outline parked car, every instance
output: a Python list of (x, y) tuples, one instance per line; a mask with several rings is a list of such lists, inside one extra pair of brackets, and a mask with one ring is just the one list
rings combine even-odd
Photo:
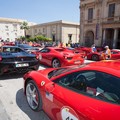
[(65, 50), (65, 49), (57, 47), (47, 47), (42, 49), (38, 52), (34, 52), (34, 55), (35, 53), (38, 57), (41, 64), (43, 64), (54, 67), (55, 69), (55, 67), (59, 67), (73, 65), (77, 65), (77, 64), (79, 65), (84, 63), (84, 59), (82, 58), (80, 54), (76, 54), (72, 52), (68, 51)]
[(13, 42), (3, 42), (3, 45), (6, 46), (6, 45), (9, 46), (15, 46), (15, 43)]
[(30, 46), (27, 44), (18, 44), (18, 48), (19, 47), (28, 52), (37, 51), (39, 51), (39, 47), (34, 47)]
[(100, 60), (104, 60), (104, 56), (103, 58), (104, 51), (100, 52), (91, 52), (86, 55), (88, 60), (99, 61)]
[(92, 51), (90, 47), (89, 47), (80, 46), (74, 49), (79, 50), (81, 50), (85, 52), (85, 56), (86, 55)]
[(7, 73), (10, 72), (8, 73), (15, 72), (22, 73), (23, 71), (23, 73), (28, 71), (31, 70), (38, 70), (39, 64), (38, 60), (37, 60), (35, 55), (34, 54), (30, 54), (20, 48), (16, 46), (3, 46), (2, 51), (0, 53), (0, 75), (5, 74), (3, 73)]
[(33, 47), (41, 47), (41, 44), (37, 43), (33, 43), (32, 46)]
[[(92, 51), (91, 47), (80, 46), (75, 49), (78, 50), (84, 51), (86, 56), (90, 53), (92, 52)], [(100, 52), (104, 51), (103, 47), (97, 46), (95, 46), (95, 47), (97, 51), (95, 52)]]
[(83, 58), (85, 58), (85, 52), (81, 50), (77, 50), (76, 48), (68, 47), (62, 47), (60, 48), (67, 52), (72, 52), (70, 53), (78, 54)]
[[(87, 55), (87, 59), (96, 61), (103, 60), (104, 60), (104, 51), (100, 51), (102, 52), (96, 52), (92, 53), (92, 52), (88, 54)], [(111, 52), (111, 60), (120, 59), (120, 50), (118, 49), (112, 49)]]
[(116, 60), (111, 61), (102, 61), (86, 64), (75, 66), (69, 66), (57, 68), (48, 68), (43, 70), (27, 72), (24, 76), (24, 92), (26, 96), (27, 100), (28, 103), (31, 109), (35, 111), (44, 110), (50, 118), (52, 120), (120, 120), (120, 65), (120, 60)]

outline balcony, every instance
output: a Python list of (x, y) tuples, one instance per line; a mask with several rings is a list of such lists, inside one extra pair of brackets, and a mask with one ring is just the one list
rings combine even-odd
[(115, 17), (110, 17), (104, 18), (102, 19), (102, 23), (119, 23), (120, 21), (120, 16), (113, 16)]

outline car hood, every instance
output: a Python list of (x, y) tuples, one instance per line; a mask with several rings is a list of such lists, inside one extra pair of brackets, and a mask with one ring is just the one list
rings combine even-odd
[(35, 57), (35, 55), (34, 54), (30, 54), (26, 52), (13, 53), (8, 53), (10, 52), (6, 53), (0, 53), (0, 54), (3, 58), (16, 57)]
[(48, 79), (48, 73), (49, 73), (54, 70), (58, 68), (49, 68), (45, 69), (36, 71), (43, 75), (47, 77)]
[(46, 69), (38, 70), (39, 73), (46, 75), (50, 72), (58, 68), (48, 68)]

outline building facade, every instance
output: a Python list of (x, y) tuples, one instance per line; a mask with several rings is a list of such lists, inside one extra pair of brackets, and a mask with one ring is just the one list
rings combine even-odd
[(21, 23), (25, 20), (16, 19), (6, 18), (0, 18), (0, 40), (2, 40), (7, 41), (5, 40), (10, 41), (16, 41), (14, 40), (20, 37), (20, 36), (24, 36), (24, 30), (21, 30), (20, 27)]
[(0, 18), (0, 42), (2, 40), (6, 41), (6, 40), (11, 42), (14, 41), (22, 36), (25, 36), (25, 34), (24, 30), (23, 30), (20, 28), (22, 23), (24, 22), (24, 21), (28, 23), (28, 25), (33, 25), (36, 23), (28, 22), (25, 20), (18, 19), (6, 18)]
[(80, 0), (80, 43), (86, 46), (90, 46), (95, 43), (98, 46), (107, 45), (111, 48), (119, 48), (120, 50), (120, 0)]
[(79, 32), (80, 34), (79, 30), (80, 26), (79, 23), (66, 22), (61, 20), (57, 21), (51, 22), (40, 24), (34, 25), (30, 27), (30, 29), (26, 32), (27, 34), (28, 35), (32, 37), (39, 35), (43, 35), (44, 36), (52, 39), (52, 41), (57, 42), (69, 43), (70, 42), (75, 43), (79, 42)]

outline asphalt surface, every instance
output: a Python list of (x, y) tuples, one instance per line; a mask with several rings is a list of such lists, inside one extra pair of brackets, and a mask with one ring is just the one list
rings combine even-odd
[(4, 107), (0, 99), (0, 120), (11, 120)]
[[(38, 112), (35, 112), (31, 110), (27, 103), (26, 98), (23, 92), (23, 80), (22, 76), (24, 76), (21, 74), (7, 74), (3, 76), (0, 76), (0, 120), (49, 120), (48, 116), (42, 111)], [(45, 68), (40, 66), (40, 69), (44, 69)]]
[[(48, 116), (42, 111), (38, 112), (35, 112), (30, 109), (27, 103), (26, 98), (24, 95), (23, 90), (23, 77), (22, 79), (23, 75), (21, 74), (17, 74), (18, 73), (14, 74), (7, 74), (3, 76), (0, 76), (0, 120), (49, 120)], [(43, 69), (47, 68), (47, 67), (40, 65), (39, 69)], [(88, 62), (92, 62), (90, 61), (85, 61), (85, 63)]]

